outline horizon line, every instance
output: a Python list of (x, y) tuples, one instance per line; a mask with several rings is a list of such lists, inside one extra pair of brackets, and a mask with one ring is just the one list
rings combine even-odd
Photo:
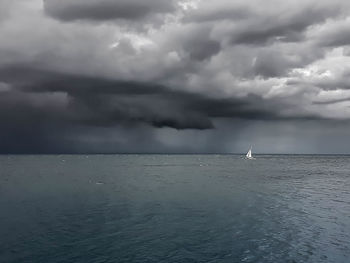
[[(168, 152), (170, 153), (164, 152), (125, 152), (105, 153), (101, 152), (97, 153), (91, 152), (90, 154), (89, 152), (83, 153), (75, 153), (64, 152), (60, 153), (0, 153), (0, 156), (17, 155), (246, 155), (246, 152), (238, 153), (231, 153), (213, 152), (209, 152), (205, 153), (197, 152), (190, 153), (182, 152)], [(254, 153), (254, 155), (350, 155), (350, 153)]]

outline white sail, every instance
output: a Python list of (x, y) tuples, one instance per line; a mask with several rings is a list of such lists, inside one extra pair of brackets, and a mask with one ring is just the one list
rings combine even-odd
[(252, 154), (252, 147), (251, 147), (246, 155), (246, 158), (251, 159), (253, 159)]
[(251, 151), (250, 149), (246, 155), (247, 158), (251, 158), (252, 157), (251, 152)]

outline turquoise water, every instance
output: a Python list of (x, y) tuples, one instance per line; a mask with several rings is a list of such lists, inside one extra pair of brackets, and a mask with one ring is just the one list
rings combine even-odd
[(235, 155), (53, 155), (49, 156), (0, 156), (0, 262), (306, 262), (349, 262), (350, 254), (350, 156), (261, 155), (251, 162)]

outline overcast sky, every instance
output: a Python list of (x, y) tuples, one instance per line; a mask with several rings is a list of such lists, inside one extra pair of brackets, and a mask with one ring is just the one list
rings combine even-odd
[(350, 4), (348, 0), (235, 0), (0, 0), (0, 153), (102, 153), (125, 152), (204, 152), (245, 152), (252, 144), (254, 152), (267, 153), (350, 153)]

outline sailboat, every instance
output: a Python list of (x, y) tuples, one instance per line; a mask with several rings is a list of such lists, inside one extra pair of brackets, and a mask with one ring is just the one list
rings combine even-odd
[(251, 146), (248, 152), (247, 151), (246, 158), (249, 159), (254, 159), (256, 158), (252, 157), (252, 148)]

